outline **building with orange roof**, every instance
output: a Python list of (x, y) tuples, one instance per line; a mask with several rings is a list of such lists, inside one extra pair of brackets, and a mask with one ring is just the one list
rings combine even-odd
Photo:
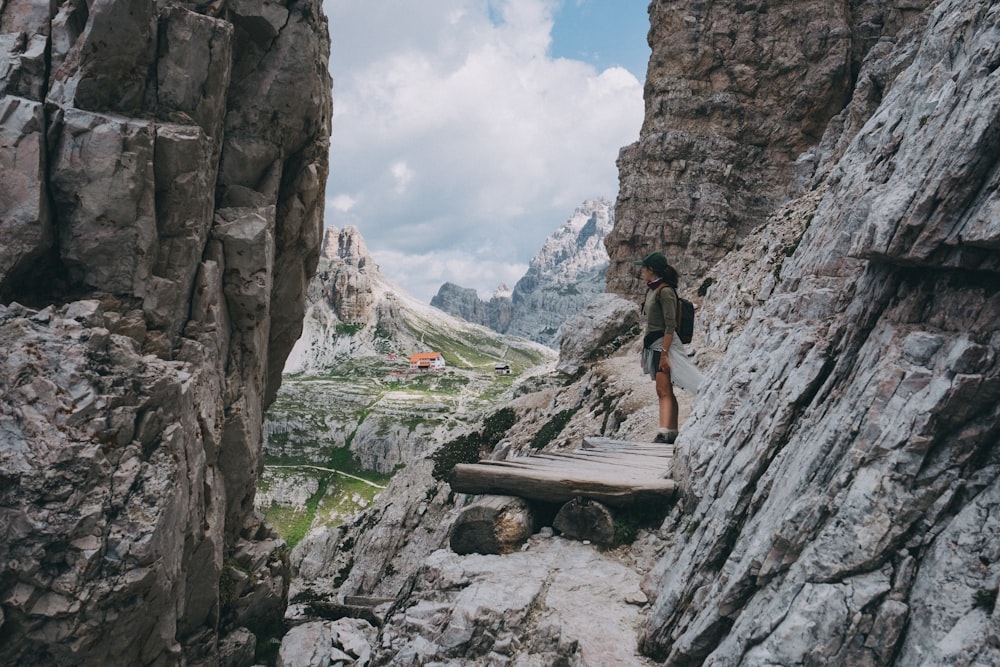
[(411, 355), (409, 362), (411, 370), (439, 370), (445, 368), (445, 360), (440, 352), (423, 352)]

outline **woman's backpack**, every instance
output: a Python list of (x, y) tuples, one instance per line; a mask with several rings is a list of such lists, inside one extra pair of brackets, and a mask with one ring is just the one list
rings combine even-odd
[(664, 287), (669, 287), (674, 290), (677, 303), (677, 325), (676, 334), (682, 343), (687, 344), (691, 342), (693, 335), (695, 308), (694, 304), (688, 300), (680, 297), (676, 288), (668, 284), (658, 288), (656, 296), (658, 302), (660, 295), (660, 291)]
[(693, 335), (693, 331), (695, 311), (694, 304), (688, 300), (680, 297), (675, 287), (674, 289), (678, 304), (678, 321), (677, 334), (682, 343), (687, 344), (691, 342)]

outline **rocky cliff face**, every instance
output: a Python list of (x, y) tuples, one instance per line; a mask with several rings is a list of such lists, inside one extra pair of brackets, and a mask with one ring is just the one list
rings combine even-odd
[(654, 0), (649, 6), (651, 54), (644, 91), (646, 114), (638, 142), (622, 149), (619, 159), (620, 189), (616, 205), (615, 228), (606, 242), (611, 259), (607, 280), (609, 292), (633, 294), (639, 281), (627, 262), (652, 250), (663, 250), (691, 288), (699, 287), (704, 273), (762, 223), (775, 208), (799, 192), (812, 176), (818, 157), (813, 151), (832, 122), (840, 127), (845, 119), (836, 117), (853, 97), (857, 104), (877, 105), (892, 73), (868, 70), (869, 77), (858, 76), (867, 54), (885, 55), (895, 37), (917, 21), (930, 0), (823, 2), (757, 1), (733, 3), (692, 0)]
[(607, 200), (598, 199), (585, 201), (562, 226), (548, 238), (530, 262), (528, 270), (511, 291), (502, 285), (488, 302), (482, 301), (474, 290), (447, 283), (442, 286), (431, 302), (435, 307), (498, 331), (526, 338), (554, 347), (558, 344), (560, 326), (570, 317), (580, 312), (592, 298), (605, 291), (604, 274), (609, 259), (603, 241), (611, 230), (614, 208)]
[(286, 363), (287, 372), (299, 372), (320, 369), (354, 353), (377, 354), (371, 337), (357, 336), (353, 334), (376, 321), (376, 288), (373, 283), (382, 279), (357, 228), (349, 226), (342, 229), (326, 228), (322, 251), (315, 276), (307, 288), (305, 316), (302, 335), (295, 344)]
[(527, 272), (515, 285), (512, 296), (513, 309), (508, 333), (530, 338), (548, 345), (557, 345), (559, 328), (568, 318), (580, 312), (591, 299), (604, 291), (604, 275), (607, 265), (607, 253), (603, 244), (604, 239), (611, 230), (614, 210), (609, 201), (600, 199), (585, 201), (563, 225), (550, 236), (532, 259)]
[[(669, 664), (993, 664), (998, 663), (996, 593), (999, 577), (995, 516), (1000, 505), (997, 395), (1000, 391), (997, 194), (1000, 147), (999, 8), (995, 3), (944, 1), (918, 15), (915, 3), (855, 3), (842, 19), (841, 61), (854, 97), (838, 114), (809, 115), (793, 103), (799, 94), (809, 109), (822, 97), (805, 80), (789, 86), (788, 109), (764, 134), (789, 150), (782, 170), (764, 165), (764, 194), (796, 188), (793, 134), (771, 133), (793, 119), (818, 170), (807, 194), (772, 213), (736, 253), (713, 269), (714, 283), (705, 290), (701, 322), (727, 354), (713, 368), (679, 440), (685, 500), (663, 526), (664, 556), (646, 580), (645, 589), (655, 600), (639, 642), (645, 652)], [(655, 41), (653, 61), (659, 68), (687, 37), (694, 53), (710, 52), (740, 36), (742, 28), (719, 35), (719, 13), (698, 13), (674, 3), (653, 3), (654, 36), (674, 31), (672, 45)], [(706, 203), (692, 197), (689, 206), (661, 200), (647, 229), (633, 228), (631, 245), (686, 247), (691, 267), (709, 258), (694, 248), (704, 222), (680, 229), (674, 221), (694, 220)], [(649, 113), (642, 142), (625, 153), (623, 198), (648, 203), (654, 180), (629, 182), (642, 168), (634, 157), (670, 136), (649, 131), (670, 119), (675, 104), (663, 98), (666, 120)], [(792, 65), (814, 30), (804, 29), (792, 39), (777, 26), (794, 14), (824, 26), (824, 9), (786, 11), (769, 2), (768, 34)], [(759, 90), (767, 84), (772, 62), (765, 58), (742, 79)], [(669, 192), (704, 187), (673, 164)], [(694, 101), (714, 110), (715, 95), (740, 94), (724, 77), (721, 91)], [(738, 203), (744, 191), (734, 180), (715, 202)], [(725, 135), (744, 118), (726, 113), (715, 120)], [(652, 68), (647, 102), (655, 105), (660, 84)], [(723, 75), (736, 71), (705, 69), (707, 91)], [(882, 20), (858, 25), (864, 15)], [(874, 27), (883, 39), (872, 45)]]
[(447, 281), (440, 287), (438, 293), (431, 299), (431, 305), (453, 315), (460, 317), (466, 321), (485, 326), (501, 333), (509, 330), (513, 313), (512, 290), (505, 284), (500, 284), (488, 302), (480, 299), (476, 290), (472, 288), (465, 288)]
[(277, 389), (284, 361), (301, 327), (304, 292), (318, 258), (331, 107), (326, 21), (317, 2), (143, 3), (112, 1), (100, 3), (4, 3), (0, 13), (0, 325), (2, 377), (0, 381), (0, 514), (5, 536), (0, 546), (0, 661), (4, 664), (250, 664), (256, 633), (281, 617), (287, 588), (287, 552), (250, 512), (261, 458), (262, 411)]
[(431, 300), (430, 304), (435, 307), (473, 323), (494, 328), (486, 317), (485, 312), (485, 304), (474, 288), (466, 288), (450, 282), (443, 283), (437, 293)]

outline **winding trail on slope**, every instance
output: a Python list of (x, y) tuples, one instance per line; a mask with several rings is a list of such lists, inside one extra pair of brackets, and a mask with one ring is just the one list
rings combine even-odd
[(376, 488), (380, 489), (384, 489), (387, 487), (375, 483), (358, 476), (334, 469), (305, 464), (301, 464), (299, 465), (266, 465), (265, 468), (296, 468), (294, 469), (305, 468), (326, 472), (334, 473), (340, 475), (359, 481)]

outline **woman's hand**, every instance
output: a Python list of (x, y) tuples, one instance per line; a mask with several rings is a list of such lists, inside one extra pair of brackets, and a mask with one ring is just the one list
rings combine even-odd
[(664, 336), (662, 343), (659, 362), (658, 366), (658, 370), (662, 371), (669, 374), (671, 370), (668, 351), (672, 342), (672, 334), (668, 334)]
[(670, 361), (667, 352), (661, 352), (660, 357), (658, 368), (661, 371), (668, 373), (671, 371)]

